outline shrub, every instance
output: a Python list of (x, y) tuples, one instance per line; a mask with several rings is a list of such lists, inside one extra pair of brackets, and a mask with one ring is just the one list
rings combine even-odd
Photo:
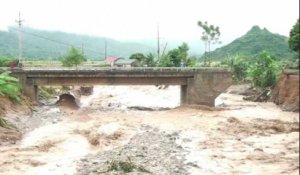
[(259, 87), (263, 87), (272, 86), (276, 83), (278, 76), (280, 72), (280, 68), (279, 64), (275, 59), (274, 57), (270, 56), (270, 54), (264, 51), (258, 57), (254, 58), (250, 65), (249, 64), (248, 73), (247, 71), (249, 80), (250, 79), (254, 86)]
[(11, 63), (15, 63), (16, 66), (18, 64), (18, 60), (16, 59), (10, 59), (2, 57), (0, 57), (0, 67), (9, 67)]
[(245, 80), (247, 76), (247, 72), (250, 62), (251, 61), (247, 58), (239, 55), (231, 57), (230, 57), (227, 64), (228, 64), (233, 74), (233, 79), (237, 81), (243, 81)]
[(86, 59), (82, 53), (77, 49), (73, 47), (72, 47), (62, 61), (63, 66), (67, 67), (71, 67), (76, 66), (76, 67), (82, 63), (82, 62), (86, 61)]
[(227, 64), (230, 68), (232, 72), (234, 80), (239, 81), (250, 80), (252, 83), (254, 87), (264, 87), (273, 86), (276, 82), (280, 72), (281, 67), (283, 66), (281, 62), (276, 60), (275, 58), (271, 56), (268, 52), (264, 51), (257, 57), (253, 58), (249, 58), (237, 55), (228, 59), (226, 63), (222, 64)]
[(19, 94), (20, 96), (20, 90), (21, 90), (18, 79), (14, 78), (15, 77), (10, 76), (8, 72), (7, 72), (0, 74), (0, 96), (7, 96), (11, 99), (18, 102), (20, 101)]

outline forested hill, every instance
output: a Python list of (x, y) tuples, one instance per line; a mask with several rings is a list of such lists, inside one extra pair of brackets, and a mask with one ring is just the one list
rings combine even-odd
[(239, 54), (251, 57), (254, 57), (260, 53), (264, 50), (268, 51), (271, 55), (280, 58), (290, 58), (296, 55), (295, 53), (289, 49), (288, 44), (288, 38), (284, 36), (277, 34), (272, 33), (266, 29), (261, 29), (257, 26), (253, 26), (251, 30), (241, 37), (235, 40), (229, 44), (215, 50), (210, 55), (212, 59), (223, 59), (227, 57)]
[[(114, 56), (118, 56), (129, 57), (132, 53), (139, 52), (146, 53), (155, 51), (154, 49), (148, 46), (138, 43), (122, 42), (107, 38), (96, 37), (84, 35), (73, 34), (61, 32), (37, 30), (29, 28), (22, 28), (23, 46), (23, 54), (25, 58), (30, 59), (58, 59), (65, 55), (68, 50), (71, 46), (81, 49), (83, 48), (84, 53), (88, 59), (100, 60), (104, 58), (105, 49), (105, 39), (107, 44), (107, 55)], [(0, 31), (0, 55), (10, 57), (16, 58), (18, 54), (18, 29), (12, 27), (7, 31)]]

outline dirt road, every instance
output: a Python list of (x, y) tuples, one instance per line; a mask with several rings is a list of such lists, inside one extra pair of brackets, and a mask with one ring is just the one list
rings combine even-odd
[[(23, 174), (33, 175), (60, 174), (64, 175), (79, 174), (123, 174), (127, 172), (131, 174), (181, 174), (278, 174), (299, 174), (299, 113), (284, 112), (272, 103), (256, 103), (243, 101), (241, 95), (224, 93), (216, 100), (220, 110), (205, 108), (200, 109), (183, 107), (176, 107), (179, 103), (179, 87), (171, 87), (162, 90), (156, 87), (96, 87), (93, 96), (82, 98), (82, 108), (78, 110), (71, 110), (54, 106), (37, 107), (31, 115), (23, 116), (19, 113), (8, 115), (8, 119), (16, 124), (24, 134), (23, 139), (15, 144), (0, 145), (0, 174), (7, 175)], [(130, 110), (132, 106), (140, 106), (156, 110), (150, 111)], [(228, 92), (243, 90), (236, 86), (231, 88)]]

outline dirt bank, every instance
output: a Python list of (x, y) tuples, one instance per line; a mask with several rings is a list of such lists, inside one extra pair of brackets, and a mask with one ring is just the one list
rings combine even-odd
[(272, 92), (272, 100), (284, 110), (289, 111), (299, 112), (299, 72), (283, 72), (280, 78), (278, 83)]
[(22, 132), (20, 132), (19, 128), (16, 126), (14, 122), (11, 122), (12, 118), (7, 118), (7, 114), (13, 115), (17, 115), (29, 113), (31, 112), (30, 104), (29, 100), (25, 97), (22, 97), (23, 99), (22, 103), (20, 103), (12, 102), (9, 98), (5, 97), (0, 97), (0, 114), (2, 127), (0, 125), (0, 145), (5, 145), (16, 144), (22, 137)]

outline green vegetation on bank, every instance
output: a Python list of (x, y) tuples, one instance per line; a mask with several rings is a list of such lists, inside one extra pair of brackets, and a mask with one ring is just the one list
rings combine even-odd
[(17, 78), (10, 76), (8, 72), (3, 72), (5, 73), (0, 74), (0, 96), (6, 96), (13, 100), (13, 101), (18, 102), (20, 101), (20, 97), (21, 89), (19, 82), (19, 80)]
[(296, 23), (293, 27), (290, 32), (289, 41), (288, 41), (290, 49), (291, 49), (296, 52), (298, 53), (298, 59), (299, 57), (300, 42), (299, 23), (299, 18)]
[(283, 62), (282, 62), (269, 54), (268, 52), (264, 51), (263, 50), (257, 57), (249, 59), (248, 57), (238, 55), (230, 58), (224, 62), (222, 63), (228, 66), (232, 71), (234, 80), (239, 81), (250, 81), (254, 87), (258, 87), (262, 88), (272, 86), (274, 86), (276, 83), (280, 73), (282, 70), (283, 66)]
[[(15, 77), (10, 76), (8, 72), (5, 72), (0, 74), (0, 96), (8, 97), (15, 102), (20, 102), (20, 99), (21, 87), (20, 87), (18, 79), (14, 78)], [(2, 119), (1, 113), (2, 115), (1, 109), (0, 109), (0, 127), (8, 128), (10, 127), (6, 120), (3, 117)], [(0, 103), (0, 107), (1, 108), (1, 106), (2, 107)]]
[(12, 64), (10, 63), (15, 63), (17, 65), (18, 64), (18, 60), (16, 59), (10, 59), (4, 56), (0, 55), (0, 67), (8, 67)]

